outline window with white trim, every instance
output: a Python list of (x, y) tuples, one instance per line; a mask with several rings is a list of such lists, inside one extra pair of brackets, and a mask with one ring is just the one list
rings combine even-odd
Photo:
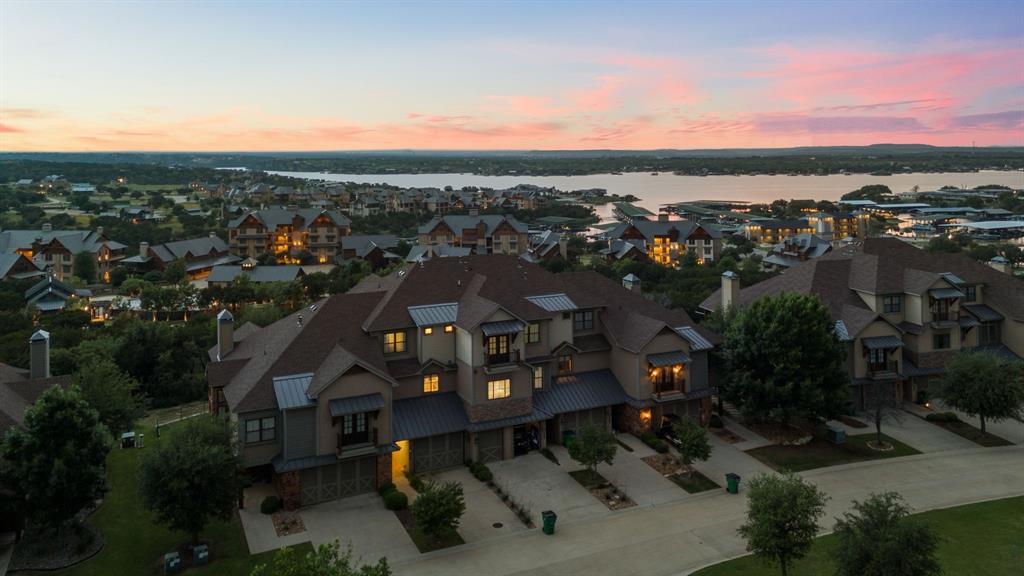
[(276, 438), (276, 417), (265, 417), (245, 420), (245, 443), (257, 443), (271, 441)]
[(488, 381), (488, 400), (507, 398), (511, 395), (511, 379), (502, 379), (500, 380), (494, 380)]
[(537, 366), (533, 368), (533, 389), (542, 389), (544, 385), (544, 370), (543, 366)]
[(526, 334), (526, 342), (529, 344), (536, 343), (540, 342), (540, 323), (531, 323), (527, 325)]
[(386, 333), (384, 338), (384, 353), (394, 353), (405, 352), (406, 348), (406, 335), (404, 331)]

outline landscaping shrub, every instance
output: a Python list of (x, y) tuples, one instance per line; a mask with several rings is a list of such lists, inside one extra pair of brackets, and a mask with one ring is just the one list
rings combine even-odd
[(640, 438), (644, 443), (657, 452), (663, 454), (668, 452), (669, 448), (668, 444), (659, 438), (652, 432), (645, 432)]
[(474, 476), (480, 481), (485, 483), (493, 481), (493, 474), (491, 470), (485, 465), (480, 463), (475, 463), (478, 464), (471, 469)]
[(395, 490), (383, 495), (384, 502), (387, 509), (392, 510), (400, 510), (405, 509), (408, 505), (408, 499), (405, 493)]
[(261, 503), (260, 509), (262, 514), (272, 514), (281, 509), (283, 504), (279, 497), (273, 496), (267, 496)]
[(390, 493), (396, 491), (397, 489), (396, 485), (392, 482), (387, 482), (379, 487), (378, 492), (381, 496), (385, 496)]
[(721, 418), (718, 414), (712, 414), (709, 420), (709, 427), (714, 428), (723, 428), (724, 424)]
[(959, 421), (957, 414), (953, 412), (934, 412), (926, 415), (925, 419), (929, 421), (936, 422), (955, 422)]
[(656, 441), (653, 447), (658, 454), (664, 454), (669, 452), (669, 447), (667, 443), (660, 439)]
[(422, 492), (425, 486), (423, 480), (413, 473), (406, 470), (405, 475), (409, 482), (411, 487), (418, 492)]

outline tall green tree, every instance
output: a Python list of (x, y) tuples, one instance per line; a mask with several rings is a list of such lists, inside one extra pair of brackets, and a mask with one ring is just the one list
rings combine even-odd
[(335, 541), (330, 543), (322, 544), (301, 556), (292, 548), (286, 547), (278, 550), (270, 564), (257, 566), (252, 572), (250, 576), (391, 576), (392, 572), (385, 558), (380, 558), (377, 564), (357, 566), (350, 544), (345, 552), (341, 552), (339, 543)]
[(23, 428), (11, 428), (3, 444), (4, 471), (3, 484), (12, 487), (22, 498), (28, 516), (44, 526), (58, 530), (80, 510), (102, 496), (105, 491), (105, 459), (111, 444), (111, 437), (100, 421), (97, 411), (90, 406), (74, 386), (66, 390), (58, 386), (52, 386), (43, 393), (34, 405), (26, 411)]
[(687, 470), (688, 475), (692, 475), (692, 462), (703, 462), (709, 458), (712, 450), (706, 429), (689, 418), (684, 417), (673, 424), (673, 433), (678, 443), (677, 447), (681, 459)]
[(228, 421), (215, 416), (199, 416), (175, 425), (145, 456), (141, 465), (141, 490), (145, 507), (155, 513), (157, 521), (171, 529), (189, 533), (193, 544), (197, 544), (202, 529), (213, 519), (229, 520), (237, 502), (241, 464), (233, 444), (233, 429)]
[(82, 251), (75, 254), (72, 261), (72, 271), (74, 276), (80, 278), (87, 284), (92, 284), (96, 282), (96, 277), (97, 269), (95, 261), (91, 253)]
[(962, 352), (954, 357), (947, 366), (947, 371), (940, 384), (942, 400), (946, 405), (979, 418), (982, 431), (986, 431), (986, 421), (999, 421), (1024, 418), (1024, 363), (1010, 363), (988, 352)]
[(847, 400), (848, 375), (844, 368), (846, 350), (835, 333), (830, 311), (817, 297), (785, 292), (778, 295), (760, 298), (740, 311), (729, 325), (725, 335), (725, 355), (730, 382), (725, 391), (728, 400), (737, 405), (745, 414), (757, 418), (769, 418), (787, 422), (796, 417), (818, 420), (834, 417), (840, 414)]
[(749, 484), (747, 520), (739, 529), (739, 533), (747, 542), (747, 550), (766, 561), (778, 564), (783, 576), (787, 576), (792, 562), (803, 557), (809, 550), (818, 531), (818, 521), (824, 514), (824, 508), (828, 498), (815, 486), (792, 474), (779, 476), (762, 474), (754, 478)]
[(910, 511), (898, 493), (872, 494), (866, 501), (853, 503), (853, 512), (846, 512), (836, 521), (835, 533), (839, 543), (832, 550), (838, 576), (936, 576), (942, 573), (941, 567), (936, 558), (938, 539), (929, 527), (908, 518)]
[(163, 272), (163, 277), (164, 281), (170, 284), (178, 284), (184, 282), (187, 276), (186, 264), (184, 260), (180, 259), (176, 259), (167, 264)]
[(100, 357), (82, 362), (72, 378), (81, 391), (84, 399), (97, 411), (100, 420), (113, 435), (131, 429), (133, 422), (142, 414), (142, 406), (136, 394), (138, 383), (122, 372), (118, 366), (110, 359)]
[(614, 435), (602, 426), (588, 424), (579, 429), (575, 438), (567, 446), (570, 457), (582, 465), (590, 472), (595, 472), (598, 464), (603, 463), (612, 464), (617, 450), (617, 441)]
[(412, 517), (417, 527), (427, 534), (436, 538), (456, 529), (465, 511), (465, 504), (462, 485), (454, 481), (441, 484), (431, 481), (418, 495), (411, 508)]

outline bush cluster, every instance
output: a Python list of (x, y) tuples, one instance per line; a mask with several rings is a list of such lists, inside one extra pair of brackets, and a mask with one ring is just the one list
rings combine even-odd
[(269, 515), (274, 513), (281, 509), (283, 505), (281, 499), (276, 496), (266, 496), (261, 503), (260, 509), (261, 513)]
[(468, 466), (472, 474), (480, 481), (484, 483), (489, 483), (493, 481), (493, 473), (486, 465), (480, 462), (470, 462)]
[(399, 491), (393, 482), (388, 482), (378, 487), (378, 493), (382, 496), (386, 508), (390, 510), (400, 510), (405, 509), (408, 505), (408, 498), (406, 494)]
[(935, 412), (927, 414), (925, 418), (929, 421), (936, 422), (955, 422), (960, 421), (956, 413), (949, 411), (951, 412)]
[(640, 438), (644, 443), (657, 452), (661, 454), (668, 453), (669, 447), (667, 443), (658, 437), (652, 432), (648, 431), (643, 433)]

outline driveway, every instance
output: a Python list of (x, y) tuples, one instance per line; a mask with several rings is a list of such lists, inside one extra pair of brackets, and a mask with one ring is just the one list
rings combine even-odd
[[(425, 555), (411, 562), (392, 562), (396, 575), (442, 574), (451, 575), (555, 575), (584, 573), (594, 575), (659, 575), (684, 574), (702, 566), (743, 554), (745, 546), (736, 531), (745, 516), (746, 498), (712, 490), (663, 506), (634, 508), (614, 514), (579, 519), (559, 525), (555, 536), (546, 536), (538, 530), (524, 531), (507, 537), (463, 546), (449, 553)], [(802, 474), (831, 495), (823, 528), (831, 528), (835, 517), (849, 508), (851, 499), (862, 499), (872, 492), (898, 490), (915, 510), (920, 511), (1024, 494), (1024, 447), (1013, 447), (947, 451), (825, 468)]]
[(724, 488), (725, 484), (725, 473), (735, 473), (741, 476), (740, 491), (744, 489), (744, 481), (762, 473), (769, 474), (773, 472), (767, 465), (737, 448), (740, 444), (731, 444), (711, 433), (708, 436), (712, 450), (710, 458), (706, 461), (694, 464), (694, 468)]
[[(882, 433), (892, 437), (924, 453), (977, 448), (977, 444), (943, 428), (926, 421), (907, 411), (901, 411), (900, 416), (900, 421), (883, 421), (882, 426)], [(848, 435), (854, 435), (875, 434), (875, 428), (869, 416), (862, 414), (856, 417), (870, 426), (863, 428), (854, 428), (843, 425)], [(838, 422), (830, 422), (833, 426)]]
[(516, 501), (530, 510), (535, 524), (541, 525), (541, 511), (553, 510), (557, 513), (559, 524), (568, 521), (607, 516), (611, 511), (594, 497), (568, 474), (574, 464), (562, 447), (551, 446), (561, 463), (557, 466), (539, 453), (534, 452), (508, 460), (488, 464), (494, 475), (494, 482), (500, 486)]
[[(1019, 445), (1024, 443), (1024, 422), (1017, 420), (1006, 420), (999, 422), (986, 421), (986, 431)], [(959, 411), (953, 410), (960, 418), (976, 427), (980, 428), (980, 422), (978, 418), (967, 415)], [(934, 402), (937, 410), (951, 410), (943, 404), (940, 398)]]
[(522, 531), (528, 529), (490, 487), (479, 481), (464, 467), (430, 475), (439, 482), (457, 482), (463, 486), (466, 510), (461, 520), (458, 531), (465, 542), (469, 543)]

